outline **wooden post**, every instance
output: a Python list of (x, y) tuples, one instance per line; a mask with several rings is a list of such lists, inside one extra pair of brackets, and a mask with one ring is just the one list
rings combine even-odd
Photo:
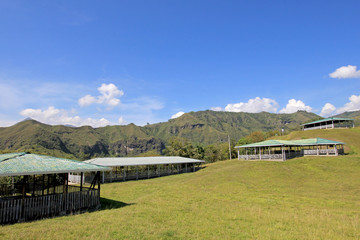
[(147, 176), (148, 180), (150, 177), (149, 170), (149, 166), (147, 166)]
[(259, 159), (261, 160), (262, 159), (261, 154), (261, 147), (259, 147)]
[(97, 173), (98, 179), (97, 177), (98, 186), (98, 190), (100, 193), (100, 171), (98, 171)]
[(238, 160), (240, 160), (240, 158), (239, 147), (237, 152), (238, 156)]
[(45, 180), (45, 174), (43, 174), (42, 177), (42, 196), (44, 196)]
[(81, 172), (81, 176), (80, 185), (80, 191), (82, 191), (83, 187), (83, 178), (84, 174), (85, 173)]
[(35, 194), (35, 175), (33, 175), (33, 188), (32, 195), (34, 198)]
[(50, 174), (47, 174), (47, 183), (48, 181), (47, 188), (47, 195), (49, 195), (50, 187)]
[(326, 154), (327, 155), (329, 155), (329, 152), (328, 145), (326, 145), (326, 151), (327, 149)]
[(102, 171), (102, 182), (104, 185), (105, 177), (105, 171)]
[(158, 165), (157, 169), (158, 167), (158, 177), (162, 176), (161, 175), (160, 171), (161, 171), (160, 165)]
[(338, 152), (336, 147), (336, 143), (334, 146), (335, 154), (335, 156), (338, 156)]
[(65, 174), (66, 178), (66, 193), (68, 193), (68, 189), (69, 177), (69, 173), (67, 173)]
[(25, 205), (24, 201), (25, 203), (26, 188), (26, 184), (28, 176), (23, 176), (22, 191), (22, 198), (21, 213), (21, 218), (22, 220), (25, 216), (24, 209), (25, 211)]
[(317, 155), (319, 155), (319, 146), (317, 146)]
[(56, 191), (56, 174), (54, 174), (53, 177), (53, 192), (55, 195)]
[(187, 169), (187, 162), (185, 165), (185, 172), (187, 173), (188, 172)]

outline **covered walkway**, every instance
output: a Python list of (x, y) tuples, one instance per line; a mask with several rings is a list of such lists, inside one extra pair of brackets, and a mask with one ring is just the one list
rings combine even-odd
[(336, 156), (344, 153), (343, 147), (344, 143), (327, 139), (317, 138), (312, 139), (290, 140), (269, 140), (256, 143), (239, 146), (234, 147), (238, 149), (238, 159), (253, 160), (269, 160), (284, 161), (292, 158), (310, 155), (315, 156)]
[[(78, 161), (35, 154), (21, 153), (0, 154), (0, 224), (13, 223), (69, 214), (81, 211), (86, 211), (90, 209), (96, 209), (100, 207), (100, 171), (109, 170), (108, 168)], [(70, 186), (68, 176), (69, 172), (78, 172), (81, 176), (85, 172), (95, 172), (90, 187), (84, 187), (81, 181), (80, 186)]]
[[(205, 161), (189, 158), (174, 156), (158, 156), (154, 157), (125, 157), (103, 158), (97, 158), (85, 161), (85, 162), (108, 167), (112, 170), (108, 171), (103, 171), (101, 179), (103, 183), (107, 182), (120, 181), (134, 180), (158, 177), (176, 174), (191, 172), (197, 171)], [(77, 183), (80, 182), (80, 175), (76, 174), (70, 174), (70, 181)], [(84, 177), (83, 181), (87, 182), (92, 175)]]
[(355, 128), (354, 119), (344, 118), (330, 117), (332, 118), (328, 118), (315, 121), (303, 124), (303, 129), (304, 131), (308, 130), (323, 129), (345, 128)]

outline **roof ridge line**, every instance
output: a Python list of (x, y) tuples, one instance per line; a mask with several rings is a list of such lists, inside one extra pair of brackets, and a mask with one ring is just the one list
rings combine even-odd
[(0, 160), (0, 162), (4, 162), (11, 159), (26, 155), (28, 153), (24, 152), (20, 152), (20, 153), (17, 154), (19, 155), (9, 157), (2, 160)]

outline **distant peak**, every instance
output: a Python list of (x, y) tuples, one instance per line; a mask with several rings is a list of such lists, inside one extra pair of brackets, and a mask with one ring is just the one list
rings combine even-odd
[(29, 121), (36, 121), (30, 117), (28, 117), (23, 120), (20, 122)]

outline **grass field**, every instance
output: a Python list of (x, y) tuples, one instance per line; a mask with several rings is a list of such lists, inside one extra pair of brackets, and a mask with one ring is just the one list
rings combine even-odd
[[(174, 239), (360, 239), (360, 158), (357, 152), (359, 143), (353, 143), (350, 148), (353, 154), (336, 157), (304, 157), (282, 162), (243, 161), (231, 160), (210, 164), (198, 172), (145, 180), (106, 184), (102, 186), (102, 209), (95, 212), (4, 226), (0, 227), (0, 239)], [(338, 136), (337, 140), (352, 139), (359, 129), (354, 129), (339, 137), (335, 132), (326, 133)]]

